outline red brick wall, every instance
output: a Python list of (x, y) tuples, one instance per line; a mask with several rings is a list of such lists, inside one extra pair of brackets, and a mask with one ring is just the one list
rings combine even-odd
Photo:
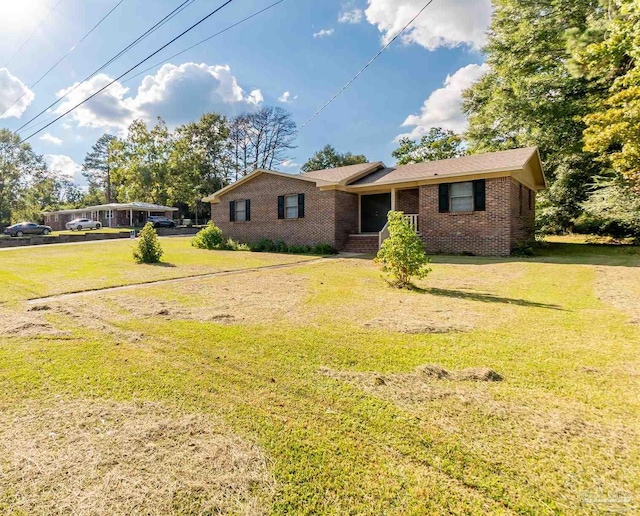
[(396, 193), (396, 210), (404, 212), (406, 214), (418, 214), (419, 212), (420, 201), (419, 196), (419, 188), (407, 190), (398, 190)]
[(350, 234), (358, 233), (359, 223), (359, 208), (358, 195), (345, 192), (336, 191), (332, 192), (335, 196), (335, 244), (333, 244), (336, 249), (341, 249), (345, 247)]
[[(511, 250), (520, 243), (531, 239), (534, 235), (535, 225), (535, 193), (523, 185), (515, 181), (511, 181)], [(529, 201), (529, 195), (531, 195), (531, 205)]]
[[(224, 234), (242, 242), (255, 242), (263, 238), (283, 241), (289, 244), (301, 245), (325, 243), (341, 249), (349, 234), (357, 231), (358, 217), (358, 203), (356, 195), (337, 191), (320, 191), (313, 182), (267, 174), (262, 174), (222, 196), (219, 203), (213, 203), (211, 207), (211, 218), (216, 225), (221, 228)], [(305, 193), (305, 217), (301, 219), (278, 219), (278, 196)], [(247, 222), (229, 222), (229, 202), (250, 199), (251, 203), (251, 220)]]
[(420, 187), (420, 230), (428, 252), (453, 254), (468, 253), (483, 255), (505, 256), (510, 254), (511, 248), (511, 178), (486, 179), (486, 210), (466, 213), (438, 213), (438, 185), (426, 185)]

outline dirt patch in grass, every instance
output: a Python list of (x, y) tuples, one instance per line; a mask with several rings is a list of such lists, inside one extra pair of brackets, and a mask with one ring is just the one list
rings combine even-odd
[(632, 324), (640, 325), (640, 268), (635, 267), (609, 266), (611, 267), (600, 266), (596, 268), (596, 274), (595, 289), (597, 298), (628, 315)]
[(469, 401), (469, 397), (488, 399), (488, 394), (477, 389), (471, 390), (461, 386), (459, 382), (478, 381), (499, 381), (503, 378), (497, 373), (489, 369), (481, 368), (468, 369), (457, 371), (449, 371), (437, 365), (425, 365), (417, 368), (413, 373), (393, 373), (385, 374), (373, 372), (352, 372), (336, 371), (326, 368), (321, 368), (319, 372), (325, 375), (354, 385), (377, 397), (391, 401), (400, 405), (412, 405), (449, 397), (457, 397), (463, 402)]
[(232, 434), (220, 425), (202, 416), (177, 413), (155, 403), (120, 403), (84, 401), (59, 401), (50, 408), (40, 408), (34, 404), (15, 412), (4, 413), (0, 418), (0, 472), (2, 476), (0, 491), (0, 509), (7, 512), (42, 515), (64, 514), (119, 515), (203, 514), (263, 514), (267, 512), (263, 504), (272, 495), (274, 482), (267, 469), (265, 457), (256, 446)]
[(621, 422), (613, 423), (600, 421), (591, 414), (585, 413), (582, 405), (567, 402), (557, 409), (545, 410), (536, 405), (523, 405), (495, 399), (486, 382), (496, 382), (502, 379), (501, 375), (488, 368), (472, 368), (455, 371), (449, 371), (437, 365), (423, 365), (408, 373), (387, 373), (336, 371), (325, 367), (318, 370), (321, 374), (352, 385), (378, 398), (392, 403), (419, 417), (424, 417), (447, 433), (466, 435), (474, 442), (482, 435), (482, 446), (491, 447), (503, 443), (506, 435), (513, 435), (514, 442), (519, 439), (536, 447), (558, 446), (562, 449), (568, 438), (591, 446), (596, 446), (606, 454), (629, 456), (640, 440), (637, 430)]
[[(98, 304), (89, 306), (79, 300), (63, 304), (56, 302), (39, 304), (22, 309), (16, 309), (11, 312), (7, 312), (0, 323), (0, 336), (6, 336), (22, 338), (68, 337), (74, 335), (71, 330), (61, 330), (49, 321), (57, 316), (61, 316), (69, 322), (66, 326), (87, 328), (126, 342), (136, 342), (144, 339), (142, 334), (123, 329), (105, 320), (103, 316), (104, 310)], [(64, 320), (59, 322), (64, 324)]]
[(57, 329), (42, 315), (46, 312), (30, 313), (26, 313), (19, 310), (0, 310), (0, 337), (35, 338), (49, 338), (64, 337), (70, 335), (70, 332)]
[(462, 318), (452, 310), (426, 310), (422, 307), (416, 307), (414, 303), (409, 302), (392, 306), (384, 316), (373, 319), (364, 323), (363, 327), (380, 329), (409, 334), (435, 334), (468, 331), (472, 329), (476, 314), (467, 313), (467, 317)]
[[(135, 294), (130, 291), (92, 296), (92, 311), (102, 317), (101, 313), (111, 322), (127, 321), (131, 319), (186, 320), (224, 324), (250, 324), (267, 322), (286, 317), (296, 319), (300, 311), (300, 307), (307, 292), (307, 283), (304, 277), (272, 272), (268, 274), (263, 273), (223, 277), (172, 285), (171, 289), (163, 288), (146, 289)], [(85, 303), (80, 297), (65, 303), (65, 309), (69, 309)]]

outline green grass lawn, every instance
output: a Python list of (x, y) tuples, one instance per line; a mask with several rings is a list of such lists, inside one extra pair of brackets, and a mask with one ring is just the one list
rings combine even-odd
[[(338, 258), (288, 267), (71, 297), (44, 304), (26, 303), (29, 297), (212, 271), (290, 262), (302, 257), (198, 251), (189, 247), (187, 239), (162, 239), (171, 268), (133, 265), (128, 242), (107, 242), (67, 247), (23, 249), (2, 253), (0, 295), (11, 304), (0, 308), (0, 471), (0, 513), (45, 515), (54, 507), (89, 513), (188, 514), (591, 514), (614, 509), (638, 510), (640, 485), (640, 249), (554, 242), (532, 258), (435, 257), (432, 274), (411, 292), (388, 288), (371, 260)], [(504, 377), (500, 382), (460, 381), (456, 375), (440, 379), (415, 371), (428, 363), (456, 372), (468, 368), (490, 368)], [(226, 476), (212, 484), (211, 460)], [(137, 493), (147, 493), (136, 505), (129, 499)]]
[(137, 265), (132, 258), (132, 251), (137, 242), (128, 239), (85, 243), (10, 249), (0, 251), (0, 273), (2, 277), (2, 286), (0, 290), (0, 304), (15, 301), (64, 293), (175, 278), (282, 263), (294, 262), (313, 258), (304, 256), (222, 252), (212, 253), (191, 247), (189, 238), (160, 238), (164, 250), (163, 263), (156, 265)]

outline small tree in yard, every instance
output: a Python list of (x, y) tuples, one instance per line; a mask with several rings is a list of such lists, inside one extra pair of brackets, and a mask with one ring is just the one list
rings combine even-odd
[(163, 251), (152, 223), (147, 223), (140, 233), (137, 248), (132, 252), (137, 263), (145, 263), (149, 264), (154, 263), (159, 263), (162, 255), (163, 255)]
[(224, 240), (222, 231), (211, 220), (205, 228), (198, 232), (191, 242), (193, 247), (210, 250), (219, 249), (221, 248)]
[(432, 270), (426, 266), (431, 261), (425, 254), (422, 240), (409, 223), (402, 212), (392, 211), (388, 215), (388, 225), (389, 237), (383, 243), (376, 257), (376, 262), (382, 264), (382, 271), (391, 273), (395, 280), (391, 283), (399, 288), (406, 288), (411, 286), (411, 277), (422, 279)]

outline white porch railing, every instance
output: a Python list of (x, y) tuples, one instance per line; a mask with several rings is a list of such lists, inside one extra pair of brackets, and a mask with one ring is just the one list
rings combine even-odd
[(417, 214), (405, 214), (405, 217), (409, 223), (418, 234), (419, 231), (419, 215)]
[[(419, 214), (405, 214), (405, 218), (416, 233), (419, 233)], [(389, 236), (388, 225), (388, 221), (379, 233), (379, 248), (381, 248), (382, 244)]]

